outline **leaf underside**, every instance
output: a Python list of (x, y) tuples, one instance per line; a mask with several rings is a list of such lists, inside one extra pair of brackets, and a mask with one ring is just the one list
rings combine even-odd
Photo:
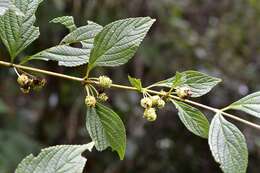
[(71, 32), (77, 29), (76, 24), (75, 26), (74, 18), (71, 16), (61, 16), (63, 17), (58, 17), (53, 19), (53, 20), (50, 21), (50, 23), (58, 23), (63, 25)]
[[(178, 78), (176, 79), (176, 76), (173, 77), (160, 82), (156, 83), (156, 86), (167, 87), (171, 88), (174, 85), (175, 81), (176, 80), (178, 80), (173, 88), (185, 86), (189, 86), (191, 89), (192, 94), (191, 97), (199, 97), (207, 93), (215, 86), (220, 82), (221, 82), (221, 79), (209, 76), (209, 75), (196, 71), (185, 71), (178, 74)], [(181, 74), (181, 78), (180, 76)]]
[(258, 118), (260, 118), (260, 92), (255, 92), (241, 99), (227, 107), (230, 109), (240, 110), (245, 112)]
[(173, 101), (173, 103), (176, 107), (178, 110), (178, 114), (182, 122), (186, 127), (187, 129), (196, 135), (201, 137), (204, 138), (208, 138), (209, 124), (208, 120), (207, 119), (203, 114), (203, 113), (198, 110), (198, 109), (191, 106), (182, 102), (178, 101)]
[(32, 154), (28, 156), (24, 159), (22, 161), (18, 166), (15, 172), (16, 173), (82, 173), (84, 167), (87, 160), (83, 157), (80, 155), (86, 150), (87, 150), (91, 151), (94, 145), (93, 141), (91, 143), (83, 145), (63, 145), (51, 147), (42, 150), (38, 156), (34, 157)]
[(245, 173), (247, 168), (248, 160), (248, 152), (246, 143), (244, 135), (242, 134), (236, 126), (229, 122), (225, 120), (223, 116), (220, 114), (216, 114), (213, 119), (210, 126), (209, 135), (209, 141), (208, 139), (209, 144), (212, 154), (215, 159), (220, 165), (221, 169), (226, 173)]
[[(28, 59), (51, 60), (58, 61), (59, 66), (73, 67), (87, 63), (89, 59), (90, 51), (91, 50), (93, 46), (94, 38), (98, 32), (102, 29), (102, 26), (98, 25), (93, 22), (89, 22), (88, 25), (77, 28), (66, 36), (65, 36), (61, 42), (61, 44), (42, 51), (32, 56)], [(69, 45), (75, 43), (80, 43), (82, 44), (82, 48), (77, 48)]]

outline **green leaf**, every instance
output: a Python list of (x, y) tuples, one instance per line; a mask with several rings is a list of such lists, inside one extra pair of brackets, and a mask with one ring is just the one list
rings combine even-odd
[(16, 0), (14, 4), (24, 15), (17, 15), (15, 11), (11, 9), (7, 11), (4, 15), (0, 17), (0, 36), (4, 44), (7, 48), (10, 54), (11, 58), (12, 62), (16, 56), (29, 45), (35, 40), (37, 39), (40, 33), (38, 27), (33, 26), (36, 20), (35, 13), (41, 1), (42, 0), (26, 0), (28, 1), (20, 0)]
[(211, 151), (214, 158), (220, 165), (221, 169), (226, 173), (245, 173), (247, 168), (248, 160), (248, 154), (247, 147), (244, 135), (242, 134), (236, 126), (229, 122), (225, 120), (223, 116), (220, 114), (216, 114), (213, 119), (210, 126), (209, 135), (209, 140), (208, 140)]
[[(26, 61), (34, 59), (45, 60), (52, 60), (60, 62), (58, 64), (62, 66), (72, 67), (84, 64), (88, 62), (89, 58), (90, 52), (93, 46), (94, 38), (99, 31), (103, 28), (99, 25), (92, 22), (89, 22), (89, 24), (85, 26), (77, 28), (77, 29), (73, 31), (69, 34), (61, 41), (62, 45), (55, 46), (48, 49), (42, 51), (28, 58)], [(79, 43), (80, 42), (82, 44), (82, 48), (77, 48), (69, 46), (69, 44), (75, 43)]]
[(47, 60), (45, 61), (51, 60), (58, 61), (58, 63), (61, 67), (62, 66), (72, 67), (84, 64), (88, 61), (88, 56), (90, 52), (90, 50), (89, 49), (75, 48), (70, 46), (64, 45), (58, 45), (42, 51), (36, 54), (31, 56), (28, 60), (36, 59), (41, 60)]
[(117, 151), (118, 154), (121, 160), (124, 158), (126, 145), (126, 139), (125, 128), (123, 123), (119, 116), (112, 110), (109, 108), (99, 103), (97, 103), (96, 108), (87, 108), (86, 125), (87, 129), (92, 139), (95, 143), (95, 146), (98, 151), (102, 151), (106, 149), (106, 148), (110, 146), (113, 150)]
[(9, 11), (10, 6), (11, 8), (11, 4), (10, 0), (0, 0), (0, 16), (1, 16), (5, 14), (8, 9)]
[(142, 84), (141, 80), (136, 78), (132, 78), (132, 77), (128, 75), (128, 79), (131, 85), (137, 89), (138, 91), (142, 92), (142, 87), (143, 89)]
[(16, 7), (13, 3), (12, 1), (8, 0), (0, 0), (0, 16), (4, 15), (9, 9), (14, 11), (16, 15), (23, 15), (21, 16), (25, 15), (19, 10), (21, 9), (16, 8)]
[(100, 25), (90, 21), (88, 21), (88, 25), (80, 27), (76, 29), (72, 32), (65, 36), (61, 42), (63, 44), (69, 44), (81, 42), (83, 48), (87, 48), (91, 50), (93, 48), (94, 38), (102, 29), (103, 27)]
[(53, 20), (50, 21), (50, 23), (58, 23), (63, 25), (71, 32), (77, 29), (76, 24), (75, 26), (74, 18), (71, 16), (61, 16), (63, 17), (58, 17), (53, 19)]
[(91, 151), (94, 145), (93, 141), (91, 143), (83, 145), (63, 145), (51, 147), (45, 149), (41, 151), (39, 155), (35, 158), (32, 154), (26, 157), (18, 166), (15, 172), (16, 173), (71, 173), (82, 173), (87, 159), (86, 159), (80, 155), (86, 150), (87, 150)]
[(258, 118), (260, 118), (260, 92), (255, 92), (241, 99), (236, 102), (232, 103), (231, 105), (227, 107), (227, 109), (231, 109), (240, 110), (252, 115)]
[(208, 120), (207, 119), (203, 114), (203, 113), (198, 110), (198, 109), (191, 106), (182, 102), (178, 101), (173, 101), (172, 99), (173, 104), (175, 105), (178, 110), (178, 114), (182, 122), (186, 127), (187, 129), (196, 135), (197, 135), (203, 138), (208, 138), (209, 124)]
[(186, 77), (186, 76), (181, 73), (180, 73), (177, 71), (175, 75), (175, 79), (174, 79), (171, 87), (175, 88), (179, 86), (181, 83), (183, 79), (184, 81), (183, 77), (187, 78)]
[[(178, 85), (175, 87), (188, 86), (191, 88), (192, 93), (191, 97), (199, 97), (207, 93), (215, 86), (220, 82), (221, 82), (221, 79), (213, 77), (210, 76), (200, 72), (194, 71), (185, 71), (181, 73), (180, 72), (181, 78), (182, 79), (178, 79)], [(155, 84), (156, 86), (167, 87), (171, 88), (173, 84), (176, 80), (176, 76), (173, 77), (159, 82)]]
[(130, 18), (113, 22), (105, 26), (101, 32), (95, 37), (94, 43), (94, 47), (91, 52), (89, 63), (89, 67), (93, 68), (95, 66), (118, 66), (126, 63), (130, 59), (131, 59), (137, 50), (141, 42), (144, 38), (150, 28), (155, 21), (149, 17), (139, 17), (137, 18)]

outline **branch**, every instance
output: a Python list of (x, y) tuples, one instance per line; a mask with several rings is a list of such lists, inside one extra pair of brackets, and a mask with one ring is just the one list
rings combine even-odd
[[(85, 85), (87, 83), (91, 84), (100, 85), (98, 81), (89, 80), (85, 80), (84, 78), (75, 77), (58, 73), (40, 69), (35, 68), (21, 65), (11, 63), (2, 61), (0, 61), (0, 65), (8, 67), (14, 67), (16, 68), (30, 71), (44, 74), (69, 80), (80, 82)], [(205, 105), (199, 103), (191, 100), (186, 99), (182, 99), (174, 95), (169, 95), (169, 97), (173, 99), (182, 101), (204, 109), (206, 109), (216, 113), (220, 113), (225, 116), (237, 121), (245, 124), (252, 127), (257, 129), (260, 130), (260, 125), (253, 123), (238, 117), (232, 114), (227, 113), (220, 109), (215, 108)], [(112, 84), (111, 87), (121, 89), (127, 90), (138, 91), (136, 88), (129, 86), (122, 85), (116, 84)], [(149, 93), (163, 96), (163, 94), (157, 91), (149, 89), (145, 90)]]

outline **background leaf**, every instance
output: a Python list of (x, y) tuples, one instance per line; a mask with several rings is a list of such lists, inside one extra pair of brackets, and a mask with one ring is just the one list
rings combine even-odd
[(101, 32), (95, 37), (94, 46), (91, 52), (90, 59), (89, 63), (90, 67), (99, 66), (118, 66), (126, 63), (130, 59), (131, 59), (150, 28), (155, 21), (149, 17), (139, 17), (137, 18), (130, 18), (113, 22), (105, 26)]
[(33, 26), (36, 20), (35, 13), (41, 1), (42, 0), (30, 0), (26, 1), (22, 0), (17, 0), (14, 5), (21, 10), (21, 11), (24, 15), (23, 16), (19, 15), (16, 14), (15, 10), (8, 10), (4, 15), (0, 17), (0, 36), (4, 44), (7, 48), (10, 54), (12, 62), (16, 56), (29, 45), (35, 40), (37, 39), (40, 33), (38, 27)]
[[(180, 73), (181, 77), (181, 79), (178, 78), (178, 85), (175, 87), (188, 86), (191, 88), (192, 93), (191, 97), (199, 97), (207, 93), (215, 86), (220, 82), (221, 82), (221, 79), (209, 76), (209, 75), (200, 72), (194, 71), (185, 71)], [(176, 76), (173, 77), (157, 83), (154, 85), (158, 86), (167, 87), (171, 88), (173, 84), (176, 79)]]
[(182, 102), (178, 101), (172, 101), (178, 110), (178, 114), (181, 120), (188, 130), (197, 135), (203, 138), (208, 138), (209, 124), (209, 123), (207, 119), (198, 109), (191, 106)]
[(58, 17), (53, 19), (53, 20), (50, 21), (50, 23), (59, 23), (63, 25), (71, 32), (77, 29), (76, 25), (75, 24), (73, 16), (61, 16), (63, 17)]
[(257, 117), (260, 118), (260, 92), (255, 92), (241, 99), (236, 102), (232, 103), (227, 109), (231, 109), (240, 110)]
[(126, 145), (126, 139), (125, 128), (123, 123), (119, 116), (112, 110), (109, 108), (99, 103), (97, 103), (96, 108), (87, 108), (86, 125), (87, 129), (92, 139), (95, 143), (95, 147), (100, 151), (104, 150), (109, 146), (114, 150), (116, 150), (121, 160), (124, 158)]
[(128, 75), (128, 79), (130, 83), (133, 87), (137, 88), (138, 91), (142, 92), (142, 84), (141, 80), (136, 78), (132, 78), (132, 77)]
[(46, 148), (47, 149), (42, 150), (40, 154), (36, 157), (35, 158), (32, 154), (26, 157), (18, 166), (15, 172), (16, 173), (56, 173), (60, 172), (65, 173), (82, 173), (84, 167), (87, 160), (83, 157), (81, 156), (82, 152), (83, 152), (88, 149), (90, 152), (95, 144), (92, 141), (91, 143), (83, 145), (63, 145)]
[(246, 142), (244, 136), (235, 125), (225, 120), (223, 116), (220, 114), (216, 114), (213, 119), (210, 126), (209, 135), (209, 144), (212, 154), (215, 159), (220, 165), (221, 169), (226, 173), (245, 173), (247, 168), (248, 160), (248, 154)]

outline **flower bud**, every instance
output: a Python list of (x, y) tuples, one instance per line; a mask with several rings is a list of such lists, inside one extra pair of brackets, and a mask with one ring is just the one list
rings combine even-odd
[(26, 86), (31, 85), (29, 84), (33, 81), (27, 76), (28, 75), (22, 74), (18, 77), (17, 81), (20, 86)]
[(35, 90), (39, 90), (43, 88), (46, 84), (47, 83), (46, 79), (36, 78), (37, 79), (33, 79), (32, 84), (32, 88)]
[(110, 88), (111, 87), (112, 81), (109, 77), (105, 76), (100, 76), (99, 79), (100, 86), (104, 88)]
[(152, 99), (147, 97), (143, 98), (141, 100), (141, 106), (144, 108), (148, 108), (152, 107)]
[(177, 96), (178, 96), (183, 99), (190, 97), (192, 94), (190, 87), (186, 86), (182, 86), (184, 87), (180, 87), (176, 89), (176, 92)]
[(143, 117), (147, 119), (149, 121), (155, 121), (157, 119), (157, 115), (155, 109), (156, 108), (149, 108), (145, 109), (145, 110), (143, 114)]
[(165, 101), (164, 100), (160, 98), (157, 103), (157, 106), (159, 109), (164, 108), (165, 104)]
[(103, 102), (106, 102), (108, 99), (108, 97), (106, 93), (102, 93), (98, 95), (98, 99)]
[(158, 102), (161, 98), (157, 95), (155, 95), (151, 97), (153, 107), (155, 104), (156, 106)]
[(96, 101), (95, 97), (91, 96), (86, 96), (85, 101), (86, 106), (89, 107), (95, 107), (96, 103)]

